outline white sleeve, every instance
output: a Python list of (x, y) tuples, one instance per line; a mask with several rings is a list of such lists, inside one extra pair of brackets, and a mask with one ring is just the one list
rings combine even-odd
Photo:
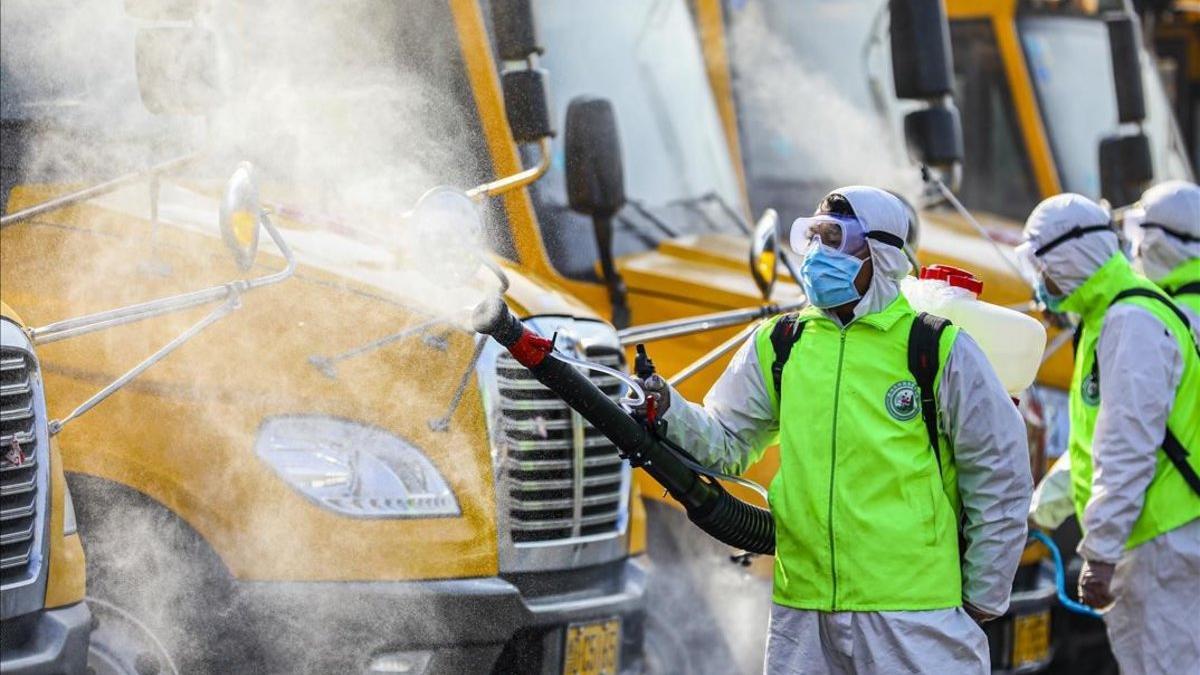
[(1144, 308), (1126, 303), (1113, 307), (1105, 316), (1097, 344), (1097, 355), (1100, 377), (1100, 401), (1092, 443), (1093, 468), (1091, 497), (1085, 508), (1082, 526), (1085, 534), (1077, 549), (1083, 559), (1115, 563), (1119, 560), (1144, 502), (1145, 493), (1155, 473), (1158, 448), (1165, 434), (1166, 424), (1182, 375), (1183, 360), (1176, 340), (1163, 323)]
[(1033, 489), (1027, 437), (1023, 419), (978, 345), (965, 331), (960, 331), (942, 372), (939, 395), (943, 426), (952, 445), (964, 518), (963, 599), (989, 614), (1000, 615), (1008, 609), (1013, 579), (1026, 543), (1028, 510)]
[(1052, 466), (1035, 489), (1030, 509), (1030, 519), (1040, 527), (1048, 529), (1055, 529), (1074, 514), (1074, 508), (1070, 470), (1070, 454), (1063, 454)]
[(727, 473), (740, 474), (760, 458), (767, 448), (777, 442), (779, 425), (772, 401), (764, 381), (753, 334), (734, 355), (729, 365), (706, 395), (703, 406), (689, 402), (672, 388), (670, 405), (661, 418), (667, 422), (667, 436), (694, 456), (700, 463)]

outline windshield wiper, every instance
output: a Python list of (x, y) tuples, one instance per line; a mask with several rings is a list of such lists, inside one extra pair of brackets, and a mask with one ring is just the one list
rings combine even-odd
[(707, 203), (715, 203), (738, 228), (743, 234), (750, 235), (752, 231), (749, 225), (741, 215), (717, 191), (710, 191), (697, 196), (678, 199), (668, 203), (668, 205), (679, 205), (693, 208), (697, 205)]
[(651, 249), (656, 248), (662, 240), (654, 238), (635, 223), (627, 218), (618, 215), (613, 219), (626, 229), (644, 246)]
[(679, 236), (678, 231), (671, 227), (663, 220), (649, 211), (649, 210), (641, 200), (627, 198), (626, 203), (630, 205), (637, 213), (650, 222), (669, 237), (674, 238)]

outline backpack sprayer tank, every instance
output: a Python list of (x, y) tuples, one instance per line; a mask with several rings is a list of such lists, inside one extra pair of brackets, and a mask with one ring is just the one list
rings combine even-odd
[(1030, 386), (1035, 379), (1046, 344), (1046, 330), (1039, 321), (1026, 314), (979, 300), (984, 284), (970, 272), (946, 265), (931, 265), (922, 269), (920, 279), (906, 277), (901, 283), (901, 289), (914, 310), (946, 318), (967, 332), (981, 348), (1008, 393), (1015, 396)]
[(690, 520), (709, 535), (730, 546), (753, 553), (773, 554), (775, 545), (774, 523), (770, 511), (741, 501), (726, 491), (716, 480), (700, 475), (663, 444), (573, 366), (555, 356), (552, 342), (534, 332), (513, 316), (501, 298), (495, 297), (481, 303), (474, 309), (473, 324), (476, 331), (490, 336), (502, 345), (542, 384), (552, 391), (611, 441), (628, 460), (640, 466), (669, 492), (684, 508)]

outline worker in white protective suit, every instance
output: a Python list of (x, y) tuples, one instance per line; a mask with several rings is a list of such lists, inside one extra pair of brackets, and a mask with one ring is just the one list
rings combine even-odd
[[(1200, 352), (1183, 313), (1161, 290), (1135, 272), (1123, 254), (1106, 210), (1081, 195), (1063, 194), (1042, 202), (1029, 217), (1017, 256), (1044, 303), (1052, 310), (1079, 315), (1080, 325), (1070, 399), (1069, 477), (1071, 498), (1084, 535), (1077, 549), (1084, 562), (1078, 588), (1082, 601), (1094, 608), (1110, 608), (1104, 618), (1113, 651), (1123, 674), (1200, 672), (1200, 531), (1200, 357)], [(1055, 527), (1068, 515), (1061, 502), (1065, 464), (1060, 462), (1039, 487), (1032, 518), (1040, 526)]]
[[(1200, 335), (1200, 186), (1187, 181), (1171, 180), (1157, 185), (1146, 191), (1124, 219), (1124, 234), (1130, 246), (1134, 267), (1175, 299), (1178, 306), (1187, 315), (1195, 334)], [(1031, 518), (1037, 526), (1050, 530), (1056, 529), (1074, 513), (1070, 474), (1070, 454), (1063, 454), (1037, 486), (1031, 506)]]
[[(737, 474), (761, 458), (768, 447), (780, 443), (780, 468), (770, 487), (770, 503), (776, 526), (774, 589), (765, 663), (767, 673), (988, 673), (989, 647), (979, 623), (1002, 615), (1008, 606), (1013, 578), (1026, 540), (1026, 516), (1032, 488), (1025, 431), (1021, 417), (976, 342), (952, 325), (935, 334), (899, 292), (898, 283), (911, 268), (902, 248), (909, 227), (902, 203), (888, 192), (868, 187), (846, 187), (827, 195), (814, 217), (797, 219), (784, 239), (804, 258), (799, 276), (812, 307), (765, 322), (739, 351), (700, 405), (688, 402), (655, 375), (644, 386), (656, 398), (667, 436), (709, 467)], [(920, 387), (907, 359), (915, 342), (929, 355), (927, 388)], [(959, 551), (960, 522), (966, 547)]]

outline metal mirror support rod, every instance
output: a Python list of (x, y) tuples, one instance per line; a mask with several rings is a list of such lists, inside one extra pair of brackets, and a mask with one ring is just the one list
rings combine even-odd
[(296, 262), (293, 252), (264, 212), (259, 220), (285, 258), (286, 266), (280, 271), (250, 280), (239, 280), (213, 287), (107, 311), (70, 319), (31, 329), (28, 332), (33, 342), (40, 345), (96, 331), (140, 321), (173, 312), (237, 296), (246, 291), (280, 282), (291, 276), (295, 270)]
[(158, 350), (86, 400), (63, 418), (49, 422), (49, 434), (56, 435), (68, 423), (84, 414), (134, 379), (206, 328), (228, 315), (240, 307), (240, 290), (234, 290), (224, 303)]
[[(34, 343), (42, 343), (89, 332), (102, 328), (130, 323), (176, 310), (188, 308), (222, 297), (225, 302), (151, 355), (82, 403), (64, 418), (49, 422), (50, 435), (57, 434), (66, 424), (84, 414), (205, 329), (241, 307), (241, 295), (249, 290), (280, 282), (291, 276), (295, 268), (294, 254), (264, 212), (259, 221), (268, 232), (287, 260), (287, 266), (279, 272), (250, 280), (240, 280), (207, 290), (164, 299), (136, 306), (148, 310), (142, 315), (129, 314), (123, 309), (59, 323), (72, 324), (67, 330), (47, 333), (51, 338), (40, 340), (34, 335)], [(212, 299), (208, 293), (219, 293)], [(119, 313), (120, 317), (105, 316)], [(197, 300), (202, 297), (210, 299)]]
[(550, 165), (550, 138), (542, 138), (538, 143), (540, 157), (538, 162), (535, 166), (515, 174), (498, 179), (475, 187), (466, 191), (467, 196), (475, 200), (503, 194), (512, 190), (524, 187), (534, 182), (546, 173)]
[(404, 328), (398, 331), (329, 357), (315, 356), (310, 356), (308, 360), (315, 367), (328, 377), (333, 378), (337, 376), (335, 365), (343, 361), (380, 348), (417, 334), (423, 333), (443, 323), (449, 323), (449, 318), (437, 317)]
[(727, 311), (632, 327), (618, 332), (618, 336), (622, 347), (641, 342), (651, 342), (694, 334), (711, 330), (739, 325), (775, 315), (800, 309), (805, 306), (804, 302), (799, 301), (780, 305), (772, 303), (759, 307)]
[(6, 226), (28, 220), (47, 213), (84, 201), (110, 193), (125, 186), (175, 170), (196, 159), (199, 155), (191, 154), (163, 162), (147, 169), (127, 174), (84, 189), (66, 194), (4, 216), (0, 218), (0, 227)]
[[(396, 332), (331, 356), (309, 356), (309, 362), (327, 376), (334, 379), (337, 375), (336, 366), (340, 362), (383, 347), (416, 334), (421, 333), (441, 324), (451, 324), (457, 319), (452, 315), (436, 317), (402, 329)], [(500, 284), (496, 294), (504, 295), (510, 287), (510, 281), (502, 267), (485, 255), (481, 261), (482, 266), (492, 272)]]
[(752, 322), (736, 334), (671, 377), (667, 382), (672, 386), (677, 386), (739, 346), (753, 335), (759, 324)]
[(482, 335), (477, 335), (475, 339), (475, 346), (471, 358), (459, 378), (446, 411), (442, 416), (428, 420), (427, 425), (433, 432), (447, 432), (450, 428), (450, 421), (460, 404), (468, 384), (483, 353), (487, 338)]

